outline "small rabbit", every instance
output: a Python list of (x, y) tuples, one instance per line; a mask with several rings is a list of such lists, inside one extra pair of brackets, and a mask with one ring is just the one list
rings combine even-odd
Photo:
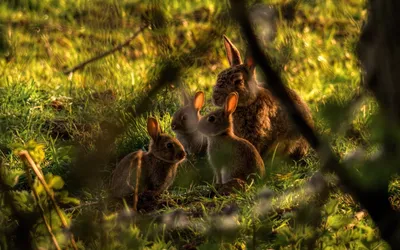
[(177, 139), (181, 142), (185, 149), (189, 154), (193, 154), (201, 156), (205, 155), (207, 150), (207, 141), (206, 137), (199, 132), (197, 128), (200, 117), (201, 119), (200, 111), (204, 104), (205, 100), (205, 96), (202, 91), (198, 91), (195, 95), (191, 101), (188, 96), (184, 91), (183, 94), (184, 106), (174, 113), (171, 125), (172, 130), (175, 132)]
[[(288, 115), (284, 108), (268, 89), (268, 85), (264, 88), (258, 85), (255, 74), (255, 64), (251, 57), (246, 58), (243, 64), (239, 51), (225, 35), (224, 38), (224, 43), (228, 59), (231, 67), (218, 74), (216, 85), (213, 88), (213, 93), (212, 100), (215, 105), (222, 106), (229, 93), (236, 91), (239, 95), (238, 107), (233, 115), (234, 131), (236, 135), (245, 139), (252, 143), (262, 155), (277, 149), (277, 151), (290, 156), (294, 159), (300, 159), (308, 152), (309, 146), (306, 141), (297, 130)], [(292, 90), (288, 88), (289, 94), (308, 123), (313, 126), (311, 111), (305, 102)]]
[(156, 119), (149, 117), (147, 121), (147, 131), (151, 138), (148, 152), (139, 151), (133, 152), (124, 157), (118, 164), (112, 175), (111, 186), (111, 193), (114, 198), (122, 198), (134, 193), (136, 202), (137, 202), (137, 195), (146, 191), (150, 191), (157, 195), (161, 193), (169, 187), (174, 181), (179, 163), (185, 159), (186, 155), (183, 147), (179, 141), (169, 135), (162, 133)]
[(216, 184), (224, 184), (235, 178), (243, 180), (246, 180), (249, 175), (253, 174), (257, 174), (263, 177), (265, 173), (264, 164), (262, 159), (255, 147), (251, 143), (244, 139), (240, 138), (233, 133), (233, 128), (232, 115), (236, 109), (239, 97), (237, 93), (233, 92), (227, 96), (223, 110), (222, 108), (205, 116), (199, 121), (199, 131), (208, 137), (208, 148), (207, 150), (210, 163), (214, 170), (216, 178)]

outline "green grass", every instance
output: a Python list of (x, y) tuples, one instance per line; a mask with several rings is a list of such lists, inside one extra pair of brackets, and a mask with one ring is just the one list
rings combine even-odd
[[(91, 64), (69, 76), (62, 73), (66, 69), (113, 47), (122, 42), (139, 28), (140, 20), (147, 17), (145, 10), (151, 5), (136, 1), (66, 1), (8, 0), (0, 3), (0, 148), (4, 166), (10, 171), (19, 172), (23, 167), (22, 162), (9, 149), (11, 144), (26, 143), (31, 140), (44, 144), (45, 158), (41, 165), (44, 171), (59, 175), (66, 179), (77, 154), (76, 145), (92, 153), (96, 144), (96, 138), (104, 136), (104, 122), (129, 123), (128, 129), (115, 141), (109, 163), (102, 167), (101, 182), (74, 195), (84, 203), (103, 200), (106, 192), (107, 179), (117, 160), (130, 152), (147, 148), (149, 139), (146, 133), (146, 117), (151, 114), (159, 119), (164, 130), (171, 134), (170, 123), (172, 115), (180, 105), (176, 83), (172, 83), (153, 98), (151, 111), (136, 120), (128, 112), (151, 87), (147, 84), (156, 77), (160, 58), (168, 59), (195, 46), (195, 40), (212, 25), (207, 20), (226, 9), (224, 1), (179, 1), (175, 0), (161, 1), (167, 18), (172, 21), (166, 30), (145, 30), (129, 46), (114, 54)], [(318, 159), (312, 152), (302, 165), (276, 158), (266, 161), (267, 181), (249, 186), (246, 192), (239, 192), (230, 196), (209, 196), (211, 185), (207, 185), (197, 176), (211, 171), (206, 161), (191, 159), (180, 167), (178, 177), (172, 189), (163, 195), (162, 203), (154, 213), (163, 214), (178, 208), (190, 214), (189, 226), (184, 229), (167, 229), (155, 222), (134, 226), (116, 222), (115, 208), (108, 206), (104, 215), (96, 205), (69, 210), (69, 215), (77, 225), (89, 225), (108, 215), (102, 229), (94, 227), (95, 236), (80, 243), (91, 249), (129, 249), (141, 246), (153, 249), (180, 248), (191, 245), (200, 249), (252, 249), (255, 237), (257, 249), (282, 249), (305, 248), (309, 240), (316, 238), (318, 248), (345, 249), (387, 249), (369, 217), (354, 219), (355, 214), (362, 209), (348, 197), (337, 190), (330, 193), (319, 217), (319, 207), (313, 203), (313, 192), (304, 194), (301, 188), (320, 167)], [(355, 53), (355, 48), (362, 22), (366, 17), (365, 2), (360, 0), (304, 1), (299, 2), (297, 14), (292, 22), (282, 19), (278, 23), (277, 38), (267, 49), (282, 69), (282, 75), (290, 87), (297, 91), (310, 106), (319, 132), (331, 142), (336, 153), (342, 157), (362, 145), (369, 153), (376, 152), (378, 140), (372, 131), (380, 129), (376, 120), (377, 106), (373, 98), (368, 98), (350, 114), (350, 129), (340, 130), (349, 103), (360, 90), (360, 70)], [(213, 108), (210, 101), (211, 88), (219, 72), (228, 66), (221, 37), (209, 52), (182, 74), (182, 82), (190, 91), (205, 90), (207, 99), (205, 111)], [(258, 191), (266, 187), (274, 191), (278, 198), (266, 201), (271, 206), (270, 213), (260, 216), (256, 213), (259, 201), (255, 199)], [(225, 33), (243, 50), (245, 45), (237, 33), (238, 27), (230, 23)], [(399, 207), (399, 181), (395, 179), (390, 188), (394, 206)], [(236, 216), (221, 215), (226, 207), (234, 204), (240, 209)], [(94, 98), (93, 94), (110, 90), (113, 98)], [(220, 228), (222, 219), (238, 226), (231, 230), (227, 227)], [(206, 17), (198, 22), (191, 12), (196, 10)], [(25, 180), (22, 175), (18, 189), (24, 189)], [(40, 244), (48, 246), (50, 240), (45, 238)], [(285, 1), (268, 1), (279, 6)], [(110, 232), (104, 241), (105, 232)]]

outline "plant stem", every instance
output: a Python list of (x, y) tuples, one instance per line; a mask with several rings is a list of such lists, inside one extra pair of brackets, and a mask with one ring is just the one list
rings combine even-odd
[[(33, 160), (28, 152), (29, 151), (24, 150), (19, 153), (19, 155), (21, 158), (26, 160), (28, 164), (25, 164), (33, 170), (38, 179), (42, 185), (45, 191), (50, 198), (51, 201), (57, 214), (61, 221), (62, 225), (65, 229), (69, 229), (69, 225), (68, 225), (67, 221), (62, 213), (61, 209), (59, 208), (55, 199), (54, 194), (50, 189), (45, 180), (44, 177), (41, 172), (38, 168), (36, 164)], [(71, 232), (70, 238), (72, 247), (76, 250), (78, 249), (73, 235)]]
[(61, 250), (61, 249), (54, 234), (53, 233), (51, 227), (48, 222), (45, 216), (45, 212), (40, 202), (39, 196), (37, 192), (34, 188), (33, 183), (29, 170), (29, 168), (26, 168), (26, 172), (28, 183), (34, 195), (35, 201), (37, 204), (42, 218), (48, 232), (52, 240), (54, 245), (57, 250)]

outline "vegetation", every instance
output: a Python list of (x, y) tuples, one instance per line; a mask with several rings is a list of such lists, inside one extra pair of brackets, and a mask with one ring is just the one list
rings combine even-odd
[[(105, 249), (288, 249), (296, 248), (351, 249), (386, 249), (390, 247), (380, 237), (377, 229), (366, 211), (348, 195), (339, 191), (337, 179), (333, 174), (324, 177), (329, 185), (325, 187), (318, 172), (321, 163), (314, 152), (298, 163), (273, 155), (265, 160), (267, 179), (253, 184), (228, 196), (221, 195), (212, 187), (211, 170), (206, 160), (191, 157), (181, 166), (173, 187), (158, 200), (149, 202), (149, 197), (141, 198), (138, 213), (130, 213), (131, 200), (123, 204), (107, 198), (107, 189), (111, 173), (118, 161), (130, 152), (147, 148), (149, 140), (146, 130), (146, 120), (149, 115), (157, 117), (166, 133), (173, 134), (170, 125), (172, 115), (180, 105), (180, 88), (185, 87), (193, 93), (197, 90), (205, 90), (207, 103), (204, 112), (213, 109), (211, 102), (211, 89), (219, 72), (228, 66), (221, 35), (226, 33), (244, 52), (246, 47), (237, 23), (229, 18), (228, 5), (225, 1), (211, 0), (118, 1), (112, 0), (77, 1), (29, 0), (5, 0), (0, 3), (0, 205), (0, 249), (56, 249), (58, 243), (60, 248)], [(361, 98), (354, 98), (364, 93), (360, 81), (361, 72), (355, 50), (367, 12), (363, 0), (289, 1), (263, 1), (277, 9), (277, 32), (274, 41), (264, 38), (263, 44), (290, 87), (297, 91), (311, 107), (317, 129), (333, 146), (334, 151), (344, 164), (351, 166), (367, 179), (373, 180), (378, 171), (370, 171), (361, 159), (375, 157), (379, 152), (382, 126), (375, 100), (366, 94)], [(64, 74), (67, 70), (124, 42), (142, 27), (146, 27), (125, 47), (72, 73)], [(397, 209), (400, 205), (400, 181), (396, 176), (389, 186), (392, 206)], [(49, 190), (40, 181), (40, 176), (29, 170), (34, 164), (41, 168)], [(256, 22), (257, 28), (264, 32), (272, 26), (267, 22)], [(166, 80), (161, 87), (157, 85), (161, 78)], [(53, 238), (45, 225), (50, 225)], [(74, 234), (75, 244), (69, 234)]]

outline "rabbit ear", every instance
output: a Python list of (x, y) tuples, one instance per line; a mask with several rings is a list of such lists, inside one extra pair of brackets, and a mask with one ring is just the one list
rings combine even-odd
[(155, 142), (160, 134), (160, 128), (158, 122), (155, 118), (151, 117), (149, 117), (147, 121), (147, 129), (148, 133), (154, 142)]
[(231, 92), (226, 99), (225, 108), (225, 114), (228, 116), (232, 114), (236, 109), (238, 101), (238, 93), (236, 92)]
[(181, 92), (183, 104), (186, 106), (187, 105), (190, 103), (190, 99), (188, 94), (186, 90), (184, 89), (182, 89)]
[(255, 69), (256, 65), (254, 59), (252, 55), (248, 54), (246, 57), (245, 62), (246, 65), (249, 70), (251, 76), (252, 75), (255, 73)]
[(229, 38), (224, 35), (224, 44), (226, 51), (227, 56), (230, 64), (230, 66), (242, 64), (242, 62), (240, 54), (238, 50), (229, 39)]
[(193, 106), (198, 112), (203, 106), (205, 101), (205, 97), (204, 92), (200, 91), (198, 91), (195, 95), (193, 101)]

